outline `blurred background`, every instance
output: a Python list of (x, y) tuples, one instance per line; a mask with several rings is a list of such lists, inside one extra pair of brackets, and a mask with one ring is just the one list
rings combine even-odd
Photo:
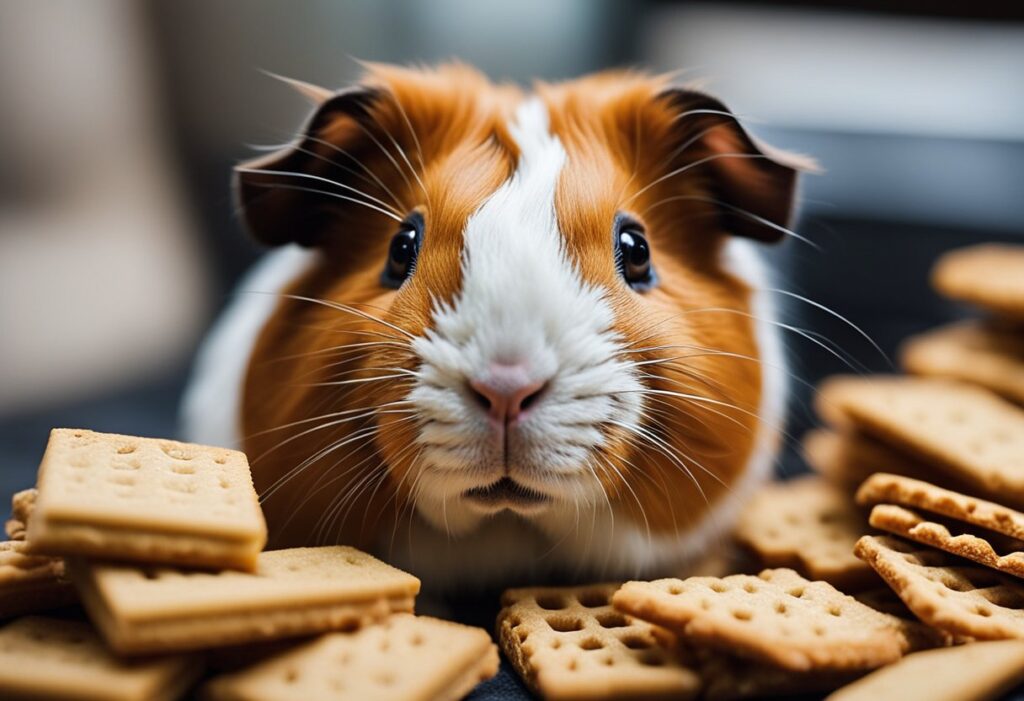
[[(160, 436), (175, 434), (177, 403), (197, 343), (246, 267), (260, 254), (238, 227), (228, 188), (231, 165), (255, 153), (248, 146), (287, 142), (308, 109), (304, 101), (262, 69), (337, 88), (358, 77), (355, 58), (400, 62), (464, 58), (499, 79), (559, 78), (619, 65), (685, 70), (733, 108), (756, 134), (778, 146), (815, 156), (826, 172), (805, 179), (798, 230), (821, 248), (790, 241), (771, 252), (780, 272), (780, 287), (813, 299), (863, 327), (891, 355), (901, 337), (962, 313), (933, 295), (926, 284), (929, 266), (939, 251), (981, 240), (1024, 240), (1024, 6), (1019, 3), (812, 2), (713, 3), (593, 0), (394, 0), (284, 3), (271, 0), (184, 0), (159, 2), (3, 0), (0, 11), (0, 495), (31, 485), (49, 428), (60, 425)], [(887, 361), (839, 320), (808, 304), (787, 306), (786, 321), (826, 336), (868, 369), (885, 370)], [(790, 340), (794, 371), (809, 382), (844, 367), (838, 359), (794, 335)], [(809, 420), (804, 388), (795, 399), (790, 431), (798, 437)], [(791, 455), (784, 470), (800, 469)]]

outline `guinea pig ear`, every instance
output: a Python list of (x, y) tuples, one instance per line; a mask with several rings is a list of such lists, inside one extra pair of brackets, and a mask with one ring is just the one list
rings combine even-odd
[(692, 165), (708, 174), (712, 195), (719, 203), (724, 228), (733, 234), (767, 242), (777, 242), (789, 226), (793, 208), (799, 171), (816, 171), (817, 167), (811, 159), (785, 153), (758, 142), (746, 132), (725, 105), (716, 99), (700, 92), (683, 88), (672, 88), (659, 94), (659, 98), (668, 102), (676, 113), (676, 129), (680, 139), (676, 155), (688, 156), (686, 165)]
[(244, 224), (252, 236), (263, 243), (274, 246), (292, 242), (305, 246), (316, 246), (324, 229), (324, 209), (316, 205), (330, 198), (343, 201), (352, 194), (345, 190), (344, 172), (354, 172), (340, 162), (356, 149), (365, 135), (363, 123), (369, 119), (369, 109), (377, 96), (377, 90), (364, 86), (355, 86), (327, 96), (304, 91), (307, 97), (321, 99), (319, 105), (293, 143), (283, 149), (236, 166), (234, 170), (234, 190), (237, 208), (241, 211)]

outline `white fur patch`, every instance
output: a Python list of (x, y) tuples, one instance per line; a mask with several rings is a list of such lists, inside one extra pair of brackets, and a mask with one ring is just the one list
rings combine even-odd
[(481, 521), (481, 515), (469, 509), (459, 495), (467, 489), (488, 484), (505, 474), (506, 458), (492, 440), (493, 430), (467, 390), (467, 381), (481, 377), (493, 363), (523, 363), (531, 381), (548, 382), (543, 395), (516, 428), (508, 450), (508, 471), (513, 478), (533, 488), (575, 502), (593, 495), (597, 480), (590, 480), (587, 494), (570, 495), (569, 490), (579, 490), (580, 476), (591, 475), (588, 460), (605, 439), (601, 427), (610, 420), (633, 426), (640, 418), (641, 386), (635, 374), (621, 359), (622, 343), (613, 328), (614, 316), (601, 288), (585, 283), (566, 251), (555, 212), (555, 192), (566, 155), (562, 144), (549, 130), (545, 105), (536, 97), (521, 104), (510, 130), (521, 150), (517, 170), (468, 220), (464, 235), (461, 291), (454, 303), (436, 305), (431, 329), (413, 345), (422, 361), (419, 380), (409, 397), (420, 414), (423, 471), (418, 481), (417, 503), (423, 516), (434, 525), (454, 534), (469, 531)]
[(244, 379), (256, 340), (280, 301), (278, 294), (310, 267), (319, 253), (291, 244), (266, 254), (246, 275), (236, 288), (232, 302), (222, 313), (198, 352), (181, 406), (181, 430), (184, 439), (190, 442), (241, 449), (240, 411)]

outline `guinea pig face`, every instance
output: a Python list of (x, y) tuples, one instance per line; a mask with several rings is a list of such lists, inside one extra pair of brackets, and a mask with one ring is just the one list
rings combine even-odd
[(503, 511), (531, 520), (554, 537), (601, 513), (661, 534), (693, 528), (742, 475), (756, 441), (763, 382), (750, 286), (730, 266), (725, 248), (733, 235), (774, 241), (788, 217), (795, 171), (760, 151), (721, 104), (701, 94), (671, 87), (660, 79), (625, 73), (605, 74), (558, 85), (538, 85), (532, 94), (492, 84), (463, 66), (416, 71), (376, 66), (361, 85), (326, 99), (294, 147), (240, 170), (240, 195), (250, 229), (269, 244), (293, 241), (323, 249), (325, 262), (292, 290), (295, 296), (319, 302), (318, 330), (291, 328), (287, 347), (303, 351), (306, 372), (345, 392), (302, 394), (279, 419), (300, 421), (328, 412), (366, 418), (361, 426), (335, 426), (337, 444), (373, 443), (364, 478), (337, 464), (322, 468), (335, 487), (391, 495), (382, 509), (417, 513), (435, 528), (462, 535)]

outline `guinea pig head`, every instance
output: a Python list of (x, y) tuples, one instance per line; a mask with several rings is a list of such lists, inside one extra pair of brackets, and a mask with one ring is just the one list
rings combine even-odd
[[(469, 68), (451, 65), (427, 71), (371, 66), (363, 83), (323, 99), (293, 146), (238, 169), (238, 192), (246, 223), (258, 239), (270, 244), (295, 243), (320, 250), (319, 261), (294, 284), (261, 335), (250, 365), (243, 406), (243, 428), (271, 527), (288, 542), (323, 538), (365, 542), (411, 518), (452, 538), (467, 537), (492, 520), (513, 515), (553, 540), (574, 538), (594, 522), (617, 531), (608, 548), (628, 537), (673, 542), (698, 529), (739, 485), (771, 430), (761, 420), (766, 380), (752, 281), (737, 266), (733, 241), (777, 241), (789, 218), (797, 171), (753, 141), (719, 101), (655, 77), (613, 72), (559, 84), (538, 84), (531, 93), (492, 84)], [(607, 563), (622, 559), (597, 549), (593, 556)]]

